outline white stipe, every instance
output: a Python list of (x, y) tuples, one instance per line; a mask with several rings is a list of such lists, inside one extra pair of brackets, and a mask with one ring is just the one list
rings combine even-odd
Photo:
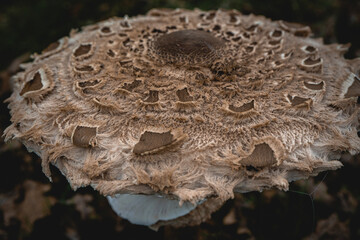
[(115, 197), (107, 196), (108, 200), (112, 208), (119, 216), (128, 220), (134, 224), (150, 226), (150, 225), (154, 224), (160, 220), (165, 220), (163, 221), (174, 219), (187, 214), (191, 211), (197, 206), (185, 201), (181, 207), (178, 200), (171, 200), (160, 196), (150, 195), (142, 195), (120, 194), (116, 194)]

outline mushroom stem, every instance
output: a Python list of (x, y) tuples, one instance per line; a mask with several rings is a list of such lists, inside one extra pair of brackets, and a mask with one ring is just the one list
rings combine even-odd
[(178, 218), (187, 214), (191, 211), (195, 209), (198, 204), (194, 205), (189, 202), (184, 202), (181, 207), (178, 200), (171, 200), (164, 197), (158, 195), (122, 194), (116, 194), (114, 197), (108, 196), (108, 200), (113, 210), (121, 217), (126, 219), (132, 223), (135, 224), (148, 226), (152, 225), (161, 220), (166, 221)]

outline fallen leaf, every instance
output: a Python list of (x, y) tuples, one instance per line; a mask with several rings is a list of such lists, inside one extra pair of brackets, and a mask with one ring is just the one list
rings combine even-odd
[(350, 232), (348, 227), (346, 223), (342, 222), (339, 221), (337, 214), (333, 213), (329, 218), (322, 220), (319, 221), (316, 228), (316, 231), (306, 238), (303, 240), (311, 240), (324, 239), (341, 240), (345, 240), (350, 239)]
[(26, 180), (22, 185), (15, 188), (15, 190), (10, 193), (0, 195), (0, 208), (3, 212), (4, 218), (4, 222), (5, 226), (10, 225), (12, 219), (18, 219), (21, 223), (21, 228), (26, 232), (31, 232), (33, 225), (36, 220), (44, 217), (50, 214), (50, 209), (55, 203), (55, 198), (43, 195), (50, 189), (50, 184), (44, 184), (30, 180)]

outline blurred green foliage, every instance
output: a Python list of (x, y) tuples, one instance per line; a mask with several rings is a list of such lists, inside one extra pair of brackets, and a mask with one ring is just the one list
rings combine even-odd
[(355, 57), (360, 44), (360, 1), (354, 0), (343, 1), (339, 0), (225, 0), (196, 0), (190, 1), (178, 0), (63, 0), (1, 0), (0, 5), (0, 70), (6, 68), (14, 58), (26, 52), (39, 52), (50, 43), (67, 34), (73, 28), (78, 28), (113, 16), (136, 15), (145, 13), (152, 8), (198, 8), (206, 10), (219, 8), (236, 9), (246, 14), (252, 13), (266, 16), (273, 19), (283, 19), (289, 21), (300, 22), (310, 25), (317, 36), (325, 37), (325, 42), (333, 42), (338, 41), (343, 43), (352, 42), (353, 47), (347, 57)]

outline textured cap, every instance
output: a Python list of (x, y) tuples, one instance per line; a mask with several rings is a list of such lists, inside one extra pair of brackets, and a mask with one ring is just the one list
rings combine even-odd
[[(360, 139), (357, 134), (359, 127), (360, 59), (345, 60), (342, 56), (347, 49), (347, 45), (324, 45), (321, 39), (312, 39), (310, 27), (282, 21), (272, 21), (261, 16), (244, 15), (234, 10), (203, 11), (153, 9), (145, 16), (114, 18), (85, 27), (79, 32), (74, 31), (34, 56), (33, 62), (22, 65), (24, 70), (13, 77), (14, 92), (8, 100), (13, 122), (5, 131), (6, 139), (17, 139), (41, 157), (44, 174), (50, 177), (49, 163), (56, 165), (67, 178), (73, 188), (90, 185), (109, 198), (110, 203), (117, 212), (134, 223), (150, 225), (155, 228), (167, 224), (177, 225), (198, 224), (207, 218), (228, 199), (234, 197), (234, 192), (260, 191), (269, 188), (288, 189), (289, 182), (315, 175), (322, 171), (338, 169), (342, 165), (338, 160), (342, 151), (357, 154), (360, 150)], [(142, 207), (133, 211), (124, 205), (130, 198), (131, 208)], [(162, 214), (155, 214), (153, 198)], [(142, 196), (133, 200), (138, 194)]]

